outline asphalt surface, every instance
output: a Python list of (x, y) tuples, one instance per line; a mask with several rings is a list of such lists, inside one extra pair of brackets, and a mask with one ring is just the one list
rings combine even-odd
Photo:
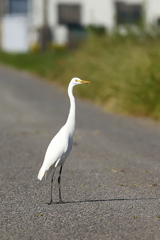
[[(54, 203), (48, 206), (50, 190), (50, 181), (37, 181), (37, 175), (42, 163), (46, 149), (51, 139), (65, 122), (68, 114), (69, 104), (67, 93), (50, 84), (36, 78), (26, 73), (0, 67), (0, 182), (1, 186), (0, 193), (1, 211), (0, 219), (1, 223), (0, 240), (13, 239), (43, 240), (52, 239), (85, 239), (130, 240), (134, 239), (141, 240), (160, 240), (160, 234), (160, 125), (149, 120), (118, 116), (105, 113), (88, 102), (77, 100), (77, 116), (75, 136), (73, 149), (64, 166), (62, 174), (62, 197), (65, 204), (58, 204), (58, 193), (57, 174), (54, 182), (53, 195)], [(89, 92), (92, 85), (88, 86), (84, 85), (75, 87), (87, 87)]]

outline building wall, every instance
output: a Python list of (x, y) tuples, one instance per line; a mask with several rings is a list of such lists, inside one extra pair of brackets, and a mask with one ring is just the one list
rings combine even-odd
[(58, 25), (57, 19), (58, 19), (57, 13), (58, 15), (57, 8), (58, 4), (62, 3), (63, 4), (80, 4), (81, 6), (81, 24), (86, 25), (93, 24), (100, 25), (104, 25), (109, 28), (112, 28), (114, 24), (114, 13), (115, 15), (114, 9), (114, 5), (112, 0), (86, 0), (49, 0), (48, 4), (49, 8), (48, 20), (49, 20), (50, 25), (54, 25), (54, 26)]
[(145, 3), (146, 19), (146, 24), (150, 26), (150, 25), (155, 24), (157, 24), (157, 19), (160, 18), (160, 0), (147, 0)]
[[(62, 44), (67, 42), (68, 28), (64, 25), (60, 25), (58, 22), (58, 13), (57, 9), (58, 4), (81, 4), (81, 24), (85, 26), (92, 24), (97, 25), (101, 25), (105, 26), (107, 30), (111, 31), (116, 25), (116, 13), (115, 4), (116, 0), (45, 0), (45, 4), (48, 5), (47, 10), (48, 8), (47, 20), (54, 37), (54, 42)], [(122, 0), (122, 2), (129, 4), (141, 4), (144, 6), (146, 21), (148, 25), (156, 21), (156, 20), (160, 15), (160, 0)], [(43, 14), (43, 8), (44, 0), (29, 0), (32, 1), (32, 35), (32, 39), (35, 40), (38, 38), (37, 33), (37, 29), (44, 24), (43, 23), (44, 19)]]
[[(77, 4), (81, 5), (81, 14), (80, 25), (87, 26), (91, 24), (97, 25), (103, 25), (108, 31), (112, 31), (112, 30), (116, 25), (116, 11), (115, 4), (116, 0), (29, 0), (29, 4), (28, 15), (22, 21), (25, 30), (23, 30), (22, 26), (16, 28), (16, 23), (18, 27), (18, 15), (14, 15), (15, 19), (10, 15), (4, 17), (2, 33), (3, 47), (5, 50), (9, 43), (7, 37), (10, 31), (8, 31), (10, 24), (10, 26), (14, 25), (14, 29), (13, 36), (21, 35), (20, 40), (25, 42), (23, 44), (27, 46), (22, 49), (27, 49), (38, 42), (40, 38), (40, 30), (44, 26), (45, 16), (48, 24), (52, 33), (53, 38), (53, 42), (59, 44), (63, 44), (67, 43), (68, 39), (69, 30), (67, 26), (58, 23), (58, 4)], [(130, 4), (141, 4), (144, 6), (146, 21), (146, 23), (148, 26), (156, 23), (158, 18), (160, 18), (160, 0), (120, 0), (123, 2)], [(17, 47), (17, 40), (11, 42), (12, 48), (14, 44)], [(46, 12), (44, 11), (44, 7), (46, 8)], [(23, 38), (25, 34), (27, 37)], [(11, 31), (12, 33), (12, 26)]]
[(11, 52), (24, 52), (28, 51), (29, 47), (28, 28), (28, 21), (27, 17), (22, 15), (20, 16), (11, 16), (7, 15), (3, 18), (2, 25), (2, 48), (4, 51)]
[(114, 23), (115, 10), (114, 5), (112, 0), (105, 1), (103, 0), (91, 0), (93, 1), (88, 0), (84, 2), (83, 9), (83, 17), (82, 22), (86, 25), (92, 24), (97, 25), (103, 25), (109, 30), (110, 30), (114, 27), (115, 21)]
[(48, 0), (48, 21), (49, 25), (53, 31), (54, 33), (54, 40), (57, 44), (58, 42), (62, 44), (67, 42), (68, 29), (64, 24), (63, 26), (58, 23), (58, 14), (57, 7), (58, 9), (58, 4), (79, 4), (81, 7), (81, 19), (80, 24), (84, 26), (87, 26), (91, 24), (97, 25), (101, 25), (105, 26), (107, 30), (111, 30), (114, 26), (115, 22), (114, 20), (115, 12), (113, 1), (111, 0), (105, 1), (107, 0), (71, 0)]

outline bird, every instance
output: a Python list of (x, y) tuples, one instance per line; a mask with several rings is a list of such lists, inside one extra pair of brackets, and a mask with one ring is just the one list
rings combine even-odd
[(42, 181), (43, 177), (47, 178), (50, 173), (52, 172), (51, 183), (51, 192), (49, 205), (53, 203), (52, 196), (53, 180), (55, 172), (58, 166), (59, 167), (60, 167), (58, 180), (59, 192), (59, 203), (63, 203), (61, 193), (61, 176), (63, 165), (70, 152), (72, 148), (73, 142), (73, 138), (75, 126), (76, 105), (75, 100), (73, 93), (73, 90), (74, 86), (82, 84), (90, 84), (90, 82), (89, 81), (85, 81), (77, 77), (73, 77), (75, 78), (72, 78), (68, 86), (68, 95), (70, 102), (70, 107), (68, 117), (66, 122), (62, 128), (59, 131), (53, 138), (47, 148), (42, 166), (41, 167), (38, 174), (38, 179)]

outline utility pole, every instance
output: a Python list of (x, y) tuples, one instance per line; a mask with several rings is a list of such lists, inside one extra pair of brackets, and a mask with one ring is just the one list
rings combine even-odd
[(44, 51), (47, 49), (48, 41), (48, 0), (43, 0), (43, 24), (41, 32), (41, 50)]
[(2, 47), (2, 27), (3, 13), (3, 1), (5, 0), (0, 0), (0, 50)]

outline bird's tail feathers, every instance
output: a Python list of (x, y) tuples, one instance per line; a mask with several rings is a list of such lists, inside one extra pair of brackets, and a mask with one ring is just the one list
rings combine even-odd
[(46, 176), (46, 172), (43, 167), (43, 165), (39, 171), (38, 176), (39, 181), (40, 179), (41, 181), (44, 176), (45, 174)]

